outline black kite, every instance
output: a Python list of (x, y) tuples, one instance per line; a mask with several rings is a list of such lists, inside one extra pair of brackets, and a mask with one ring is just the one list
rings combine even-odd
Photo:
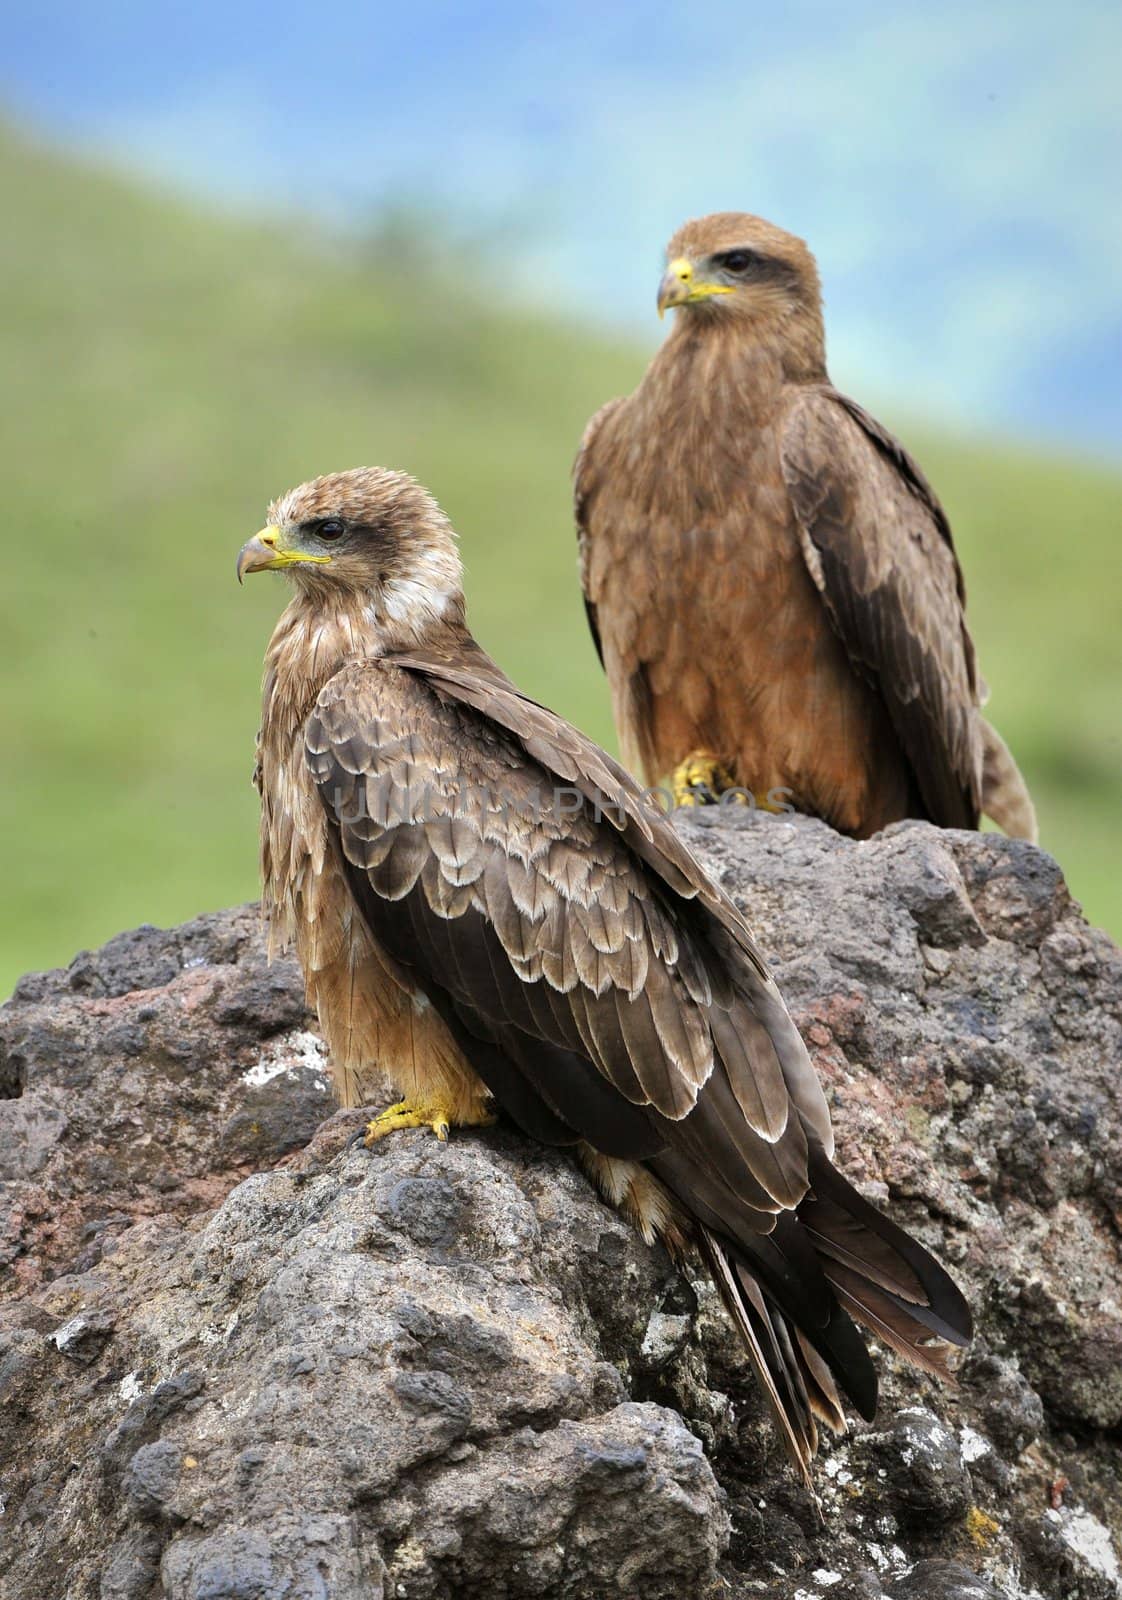
[(728, 212), (689, 223), (671, 239), (658, 308), (681, 308), (675, 326), (634, 394), (603, 406), (586, 430), (574, 474), (582, 579), (589, 617), (607, 675), (625, 763), (653, 784), (672, 773), (677, 800), (735, 783), (765, 805), (792, 805), (862, 838), (903, 817), (923, 817), (947, 827), (975, 828), (983, 811), (1012, 834), (1035, 838), (1035, 816), (1024, 782), (1002, 739), (980, 714), (984, 693), (966, 623), (963, 580), (944, 511), (915, 460), (866, 411), (834, 389), (827, 374), (820, 288), (814, 259), (802, 241), (753, 216)]
[(830, 1116), (806, 1049), (741, 915), (620, 765), (571, 726), (518, 692), (467, 632), (455, 536), (439, 507), (413, 479), (377, 468), (320, 478), (283, 496), (238, 559), (238, 574), (285, 568), (296, 588), (268, 647), (258, 754), (264, 899), (274, 949), (295, 945), (331, 1054), (343, 1102), (362, 1100), (364, 1074), (386, 1072), (406, 1098), (369, 1124), (368, 1139), (400, 1127), (474, 1125), (488, 1120), (496, 1103), (532, 1138), (573, 1148), (606, 1194), (650, 1237), (699, 1248), (749, 1349), (793, 1457), (804, 1473), (817, 1444), (817, 1420), (844, 1427), (839, 1388), (866, 1418), (876, 1406), (876, 1373), (850, 1314), (918, 1365), (940, 1372), (947, 1345), (969, 1339), (970, 1313), (950, 1278), (925, 1250), (860, 1196), (833, 1167)]

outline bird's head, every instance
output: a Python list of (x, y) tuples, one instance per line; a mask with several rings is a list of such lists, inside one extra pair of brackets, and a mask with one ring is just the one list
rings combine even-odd
[(316, 478), (289, 491), (269, 506), (266, 526), (242, 547), (237, 560), (237, 578), (260, 571), (283, 571), (312, 599), (359, 602), (375, 624), (384, 624), (386, 631), (421, 638), (430, 626), (463, 617), (462, 570), (452, 526), (433, 497), (409, 475), (380, 468), (360, 468)]
[(667, 268), (659, 287), (657, 304), (660, 317), (668, 309), (682, 309), (688, 316), (753, 326), (758, 331), (795, 322), (821, 327), (821, 291), (814, 257), (803, 241), (751, 213), (715, 213), (686, 223), (671, 239), (667, 248)]

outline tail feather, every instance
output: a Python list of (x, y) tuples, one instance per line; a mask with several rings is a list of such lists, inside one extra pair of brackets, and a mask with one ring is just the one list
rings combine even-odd
[[(816, 1196), (799, 1207), (799, 1219), (809, 1234), (819, 1255), (846, 1265), (883, 1289), (913, 1303), (920, 1304), (925, 1300), (923, 1285), (909, 1265), (890, 1244), (830, 1198)], [(824, 1270), (829, 1277), (829, 1265), (824, 1263)]]
[(704, 1227), (698, 1232), (702, 1254), (729, 1316), (739, 1332), (789, 1457), (804, 1483), (811, 1488), (809, 1466), (817, 1451), (817, 1429), (809, 1404), (800, 1403), (795, 1375), (785, 1366), (773, 1334), (769, 1309), (753, 1280), (735, 1272), (734, 1265), (722, 1244)]
[(869, 1421), (876, 1414), (876, 1373), (857, 1323), (915, 1366), (945, 1381), (953, 1381), (948, 1365), (949, 1345), (966, 1345), (972, 1332), (969, 1308), (948, 1274), (920, 1244), (882, 1214), (836, 1171), (821, 1150), (814, 1150), (810, 1162), (811, 1189), (794, 1213), (779, 1213), (769, 1234), (749, 1239), (698, 1221), (698, 1236), (705, 1261), (757, 1373), (789, 1455), (800, 1475), (809, 1485), (809, 1465), (817, 1450), (819, 1422), (837, 1432), (846, 1431), (841, 1394)]
[(811, 1162), (812, 1191), (798, 1209), (799, 1220), (811, 1235), (827, 1278), (836, 1283), (839, 1272), (849, 1272), (849, 1291), (860, 1303), (866, 1290), (894, 1304), (933, 1335), (956, 1345), (966, 1345), (972, 1337), (972, 1317), (967, 1303), (948, 1273), (920, 1244), (861, 1195), (821, 1154), (816, 1153)]
[(1038, 833), (1035, 809), (1025, 781), (1010, 751), (999, 733), (985, 719), (981, 719), (983, 739), (982, 810), (1009, 836), (1037, 843)]
[(948, 1365), (949, 1350), (946, 1342), (934, 1337), (925, 1324), (910, 1316), (900, 1302), (859, 1280), (842, 1268), (831, 1271), (831, 1279), (841, 1304), (879, 1340), (912, 1364), (945, 1382), (953, 1382), (953, 1376)]
[(844, 1434), (847, 1430), (847, 1425), (836, 1385), (828, 1367), (799, 1329), (795, 1333), (804, 1369), (804, 1374), (811, 1407), (817, 1417), (835, 1434)]
[(797, 1214), (780, 1214), (770, 1235), (753, 1242), (751, 1250), (738, 1244), (730, 1247), (736, 1260), (759, 1282), (769, 1301), (799, 1330), (821, 1358), (839, 1386), (862, 1417), (871, 1421), (877, 1405), (877, 1376), (864, 1341), (847, 1313), (841, 1308), (825, 1274), (823, 1262), (808, 1231), (800, 1225)]

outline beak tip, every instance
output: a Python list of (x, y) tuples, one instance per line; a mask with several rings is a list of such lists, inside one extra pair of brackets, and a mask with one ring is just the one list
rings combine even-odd
[(245, 574), (267, 569), (269, 559), (274, 553), (271, 547), (267, 549), (258, 534), (245, 543), (238, 554), (236, 564), (236, 575), (240, 586), (244, 581)]

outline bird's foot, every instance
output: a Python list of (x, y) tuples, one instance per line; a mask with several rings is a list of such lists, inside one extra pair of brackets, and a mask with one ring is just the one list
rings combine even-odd
[(715, 755), (703, 750), (699, 750), (689, 753), (675, 770), (671, 778), (671, 789), (675, 808), (718, 804), (722, 796), (736, 790), (733, 777), (726, 766)]
[(442, 1141), (446, 1141), (452, 1126), (489, 1126), (497, 1120), (490, 1112), (480, 1108), (465, 1113), (462, 1108), (424, 1105), (402, 1099), (377, 1115), (366, 1126), (363, 1140), (364, 1146), (369, 1147), (388, 1134), (403, 1129), (428, 1127)]

